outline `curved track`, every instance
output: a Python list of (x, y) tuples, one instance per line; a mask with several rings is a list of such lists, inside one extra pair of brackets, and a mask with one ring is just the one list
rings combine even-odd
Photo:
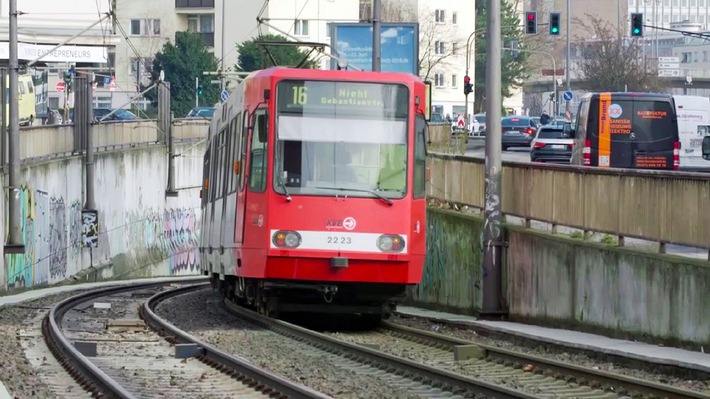
[[(152, 309), (161, 301), (169, 297), (204, 287), (207, 284), (195, 284), (195, 279), (187, 281), (176, 280), (170, 283), (148, 283), (98, 289), (69, 298), (53, 306), (43, 321), (43, 333), (50, 349), (67, 371), (79, 382), (82, 387), (97, 397), (133, 398), (139, 396), (155, 395), (155, 387), (146, 387), (125, 375), (117, 377), (116, 369), (123, 370), (117, 374), (125, 374), (126, 365), (131, 359), (155, 356), (154, 352), (142, 345), (133, 345), (128, 356), (124, 353), (120, 355), (116, 354), (109, 359), (97, 359), (91, 360), (76, 349), (73, 340), (68, 338), (63, 323), (67, 313), (91, 300), (148, 289), (160, 291), (163, 287), (178, 283), (193, 283), (192, 285), (160, 292), (144, 302), (140, 309), (141, 316), (149, 326), (155, 328), (158, 334), (169, 333), (169, 341), (195, 344), (199, 353), (198, 358), (203, 362), (192, 364), (192, 372), (196, 369), (204, 377), (210, 370), (218, 375), (210, 381), (206, 381), (206, 391), (213, 390), (209, 397), (257, 397), (328, 398), (299, 384), (291, 382), (236, 357), (223, 353), (177, 329), (156, 315)], [(169, 378), (172, 386), (173, 376), (164, 361), (159, 360), (145, 371), (148, 379)], [(180, 392), (181, 397), (193, 397), (187, 392)], [(160, 353), (156, 359), (165, 359), (165, 353)], [(222, 372), (217, 374), (214, 369)]]
[[(525, 378), (532, 373), (522, 371), (523, 367), (531, 369), (539, 376), (538, 380), (544, 383), (546, 377), (550, 377), (579, 385), (602, 390), (617, 396), (624, 396), (680, 399), (710, 399), (710, 396), (700, 392), (683, 389), (613, 373), (581, 367), (528, 354), (508, 350), (492, 346), (477, 344), (472, 342), (395, 324), (383, 321), (380, 331), (411, 342), (436, 347), (448, 351), (453, 351), (455, 347), (471, 345), (475, 345), (485, 353), (484, 358), (477, 361), (475, 367), (482, 368), (498, 367), (501, 373), (509, 373), (510, 378)], [(528, 378), (529, 383), (535, 383), (534, 378)]]
[[(249, 320), (261, 326), (284, 336), (344, 357), (362, 366), (378, 369), (396, 384), (404, 387), (416, 385), (416, 389), (423, 392), (444, 391), (442, 396), (473, 397), (479, 397), (505, 399), (531, 399), (539, 397), (513, 389), (455, 373), (427, 366), (396, 356), (363, 346), (343, 341), (324, 334), (265, 316), (239, 306), (225, 300), (226, 307), (234, 314), (241, 318)], [(396, 380), (407, 380), (404, 383)]]

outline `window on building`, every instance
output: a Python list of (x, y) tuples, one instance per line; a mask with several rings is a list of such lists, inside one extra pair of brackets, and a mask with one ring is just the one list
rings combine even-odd
[(683, 7), (687, 7), (688, 5), (688, 0), (682, 0), (681, 3), (681, 4)]
[(456, 74), (452, 74), (451, 87), (455, 89), (458, 87), (458, 77)]
[(453, 12), (452, 15), (452, 23), (453, 25), (457, 25), (457, 12)]
[(445, 85), (445, 81), (444, 74), (442, 73), (435, 73), (434, 76), (434, 83), (436, 87), (444, 87)]
[(149, 75), (152, 70), (153, 57), (149, 57), (141, 58), (133, 57), (131, 59), (131, 63), (130, 76), (134, 77), (137, 76), (138, 65), (140, 59), (141, 67), (141, 76)]
[(189, 15), (187, 18), (188, 25), (187, 30), (188, 32), (197, 33), (214, 33), (214, 14), (201, 14), (199, 15)]
[(59, 97), (49, 97), (48, 100), (48, 107), (51, 109), (58, 109), (59, 107)]
[(435, 10), (435, 21), (438, 23), (445, 23), (445, 10), (437, 10), (439, 9)]
[(442, 41), (435, 41), (435, 54), (441, 55), (445, 53), (445, 43)]
[(697, 7), (697, 0), (690, 0), (690, 6), (693, 7)]
[(308, 22), (307, 20), (295, 20), (294, 25), (294, 34), (300, 36), (307, 36), (309, 35)]
[(160, 19), (131, 19), (131, 35), (138, 36), (160, 36)]
[(455, 42), (453, 42), (451, 46), (452, 47), (451, 51), (452, 55), (456, 55), (458, 54), (458, 50), (457, 43)]
[(111, 108), (111, 97), (109, 96), (94, 96), (93, 99), (92, 103), (94, 108)]

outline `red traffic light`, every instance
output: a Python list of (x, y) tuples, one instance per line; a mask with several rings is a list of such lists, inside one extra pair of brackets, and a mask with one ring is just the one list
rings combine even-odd
[(527, 18), (529, 21), (533, 21), (534, 20), (536, 15), (532, 12), (528, 12), (527, 14)]
[(464, 82), (466, 83), (470, 83), (470, 78), (469, 76), (465, 76), (464, 78)]

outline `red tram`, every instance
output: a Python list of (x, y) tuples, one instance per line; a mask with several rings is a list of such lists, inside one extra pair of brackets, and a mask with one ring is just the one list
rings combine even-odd
[(252, 73), (240, 83), (227, 101), (216, 111), (211, 123), (204, 163), (201, 197), (202, 219), (200, 249), (203, 271), (225, 296), (266, 314), (282, 312), (316, 312), (357, 313), (376, 319), (389, 314), (395, 301), (403, 296), (406, 286), (420, 283), (425, 256), (426, 96), (426, 85), (417, 77), (409, 74), (297, 69), (276, 67)]

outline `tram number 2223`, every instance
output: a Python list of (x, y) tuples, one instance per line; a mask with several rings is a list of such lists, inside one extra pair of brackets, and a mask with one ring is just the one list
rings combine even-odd
[(293, 98), (292, 103), (294, 104), (304, 106), (307, 102), (307, 88), (303, 86), (293, 86), (292, 88), (293, 94)]
[(327, 243), (330, 244), (351, 244), (351, 239), (350, 237), (342, 236), (327, 236)]

